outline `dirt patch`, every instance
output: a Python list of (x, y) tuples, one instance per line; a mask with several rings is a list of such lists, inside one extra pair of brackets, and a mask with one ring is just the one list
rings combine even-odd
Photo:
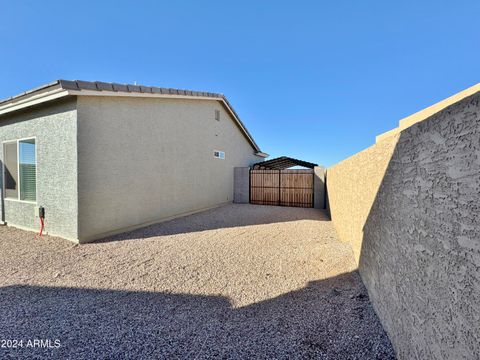
[(62, 346), (57, 349), (38, 349), (0, 350), (0, 355), (47, 355), (86, 358), (107, 356), (201, 358), (217, 357), (266, 358), (314, 357), (328, 359), (395, 358), (390, 343), (371, 307), (365, 290), (355, 269), (352, 252), (347, 245), (338, 241), (331, 223), (321, 210), (245, 205), (229, 205), (220, 208), (155, 225), (90, 244), (77, 246), (64, 240), (48, 237), (39, 240), (31, 233), (6, 227), (0, 228), (0, 265), (2, 272), (0, 283), (0, 339), (29, 338), (60, 339)]

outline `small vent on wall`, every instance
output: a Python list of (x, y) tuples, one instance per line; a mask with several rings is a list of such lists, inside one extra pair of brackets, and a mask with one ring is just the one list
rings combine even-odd
[(215, 110), (215, 120), (220, 121), (220, 112), (219, 110)]
[(216, 150), (214, 150), (214, 157), (220, 159), (225, 159), (225, 152)]

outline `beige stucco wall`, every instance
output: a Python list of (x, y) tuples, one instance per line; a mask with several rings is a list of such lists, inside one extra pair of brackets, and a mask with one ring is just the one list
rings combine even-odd
[(375, 309), (392, 342), (399, 359), (477, 359), (480, 352), (480, 205), (480, 95), (476, 93), (401, 131), (380, 141), (375, 145), (328, 169), (327, 174), (327, 187), (332, 220), (341, 238), (351, 244), (359, 262), (359, 270)]
[[(98, 97), (80, 96), (78, 100), (79, 233), (81, 241), (87, 241), (111, 232), (214, 206), (233, 200), (233, 167), (248, 166), (263, 159), (254, 155), (255, 151), (224, 108), (218, 101), (208, 100), (166, 99), (115, 97)], [(213, 150), (226, 151), (226, 160), (214, 159)], [(215, 108), (221, 112), (221, 121), (215, 120)]]
[(363, 229), (379, 188), (384, 177), (399, 136), (393, 136), (354, 155), (327, 170), (327, 204), (336, 230), (340, 237), (351, 245), (357, 262), (360, 256), (363, 237)]

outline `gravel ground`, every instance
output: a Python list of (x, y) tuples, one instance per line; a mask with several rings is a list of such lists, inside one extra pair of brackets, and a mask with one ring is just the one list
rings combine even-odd
[(366, 292), (356, 271), (350, 247), (338, 241), (331, 223), (321, 210), (247, 205), (228, 205), (223, 207), (148, 227), (93, 243), (79, 246), (54, 237), (36, 238), (35, 234), (7, 227), (0, 227), (0, 339), (23, 339), (25, 347), (27, 339), (59, 339), (62, 345), (58, 348), (42, 348), (0, 349), (0, 357), (109, 358), (284, 358), (355, 359), (395, 359), (392, 347), (369, 302)]

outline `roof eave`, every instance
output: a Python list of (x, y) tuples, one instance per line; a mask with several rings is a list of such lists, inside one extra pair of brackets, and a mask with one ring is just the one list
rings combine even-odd
[(260, 157), (265, 158), (266, 158), (270, 156), (269, 154), (264, 152), (258, 151), (258, 152), (254, 154)]
[(69, 95), (67, 91), (60, 87), (54, 85), (58, 85), (58, 83), (52, 83), (52, 84), (38, 88), (34, 91), (29, 91), (24, 93), (20, 95), (15, 96), (5, 100), (3, 102), (0, 106), (0, 115), (2, 115), (15, 111), (19, 110), (50, 101), (65, 97)]
[[(256, 152), (256, 154), (263, 154), (251, 135), (237, 114), (224, 95), (214, 93), (190, 91), (186, 90), (170, 89), (149, 87), (151, 92), (130, 92), (115, 91), (115, 86), (131, 86), (138, 87), (135, 85), (123, 85), (108, 83), (94, 83), (96, 89), (88, 90), (80, 89), (76, 81), (62, 80), (58, 80), (48, 84), (29, 90), (9, 98), (0, 101), (0, 115), (5, 114), (49, 101), (68, 96), (107, 96), (168, 98), (189, 99), (212, 100), (221, 102), (227, 110)], [(112, 90), (97, 89), (103, 84), (108, 85)], [(138, 86), (140, 90), (146, 87)]]

